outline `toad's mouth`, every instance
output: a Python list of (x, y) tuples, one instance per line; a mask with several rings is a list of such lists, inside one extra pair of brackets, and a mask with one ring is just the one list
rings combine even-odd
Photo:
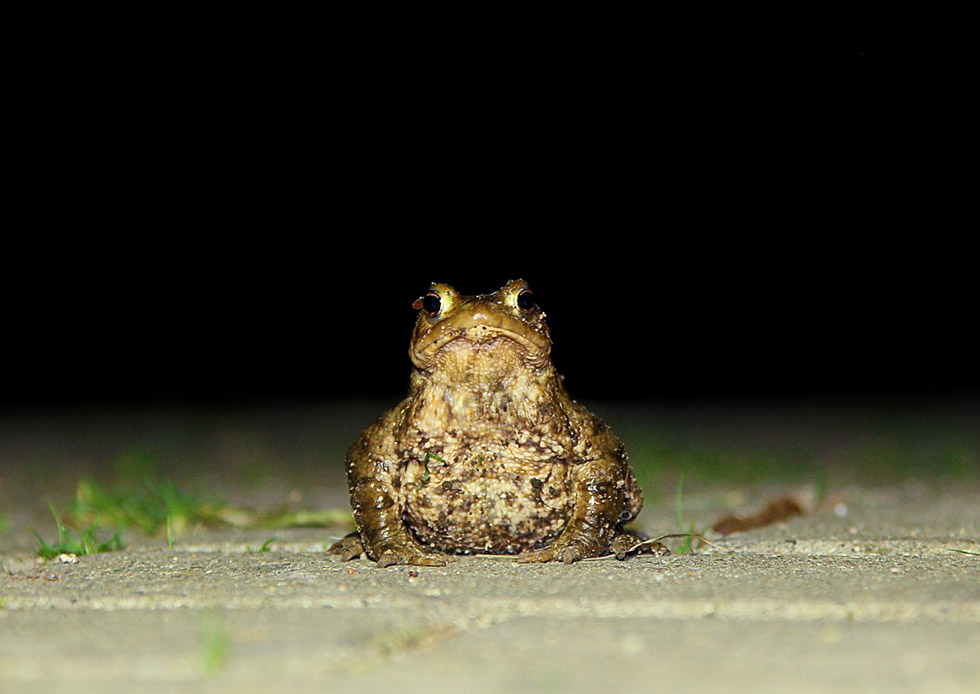
[(517, 332), (503, 325), (494, 325), (483, 323), (473, 325), (451, 326), (436, 326), (442, 329), (434, 329), (428, 338), (413, 348), (411, 355), (413, 362), (421, 368), (428, 368), (434, 361), (438, 353), (448, 345), (461, 345), (467, 343), (479, 350), (492, 352), (505, 345), (513, 345), (519, 347), (525, 362), (534, 367), (542, 366), (547, 363), (550, 352), (550, 343), (542, 339), (536, 334), (525, 331)]

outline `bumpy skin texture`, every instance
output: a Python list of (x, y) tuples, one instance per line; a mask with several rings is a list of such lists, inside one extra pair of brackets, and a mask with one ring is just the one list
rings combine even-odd
[(622, 525), (640, 513), (642, 493), (630, 469), (623, 445), (606, 425), (568, 397), (550, 360), (551, 341), (544, 317), (523, 280), (513, 280), (492, 295), (460, 296), (451, 286), (437, 283), (414, 304), (420, 311), (409, 350), (414, 367), (409, 395), (367, 428), (349, 450), (346, 461), (351, 501), (358, 530), (330, 549), (349, 560), (365, 553), (382, 567), (394, 564), (434, 565), (444, 563), (449, 554), (515, 554), (520, 562), (574, 561), (613, 552), (622, 559), (640, 539), (622, 531)]

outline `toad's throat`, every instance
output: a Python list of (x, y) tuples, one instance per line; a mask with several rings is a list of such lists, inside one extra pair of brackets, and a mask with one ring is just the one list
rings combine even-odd
[(551, 374), (543, 374), (543, 382), (526, 373), (518, 372), (503, 379), (493, 380), (484, 375), (467, 379), (451, 376), (447, 378), (445, 371), (440, 371), (437, 377), (429, 378), (413, 398), (415, 404), (412, 416), (417, 417), (418, 428), (429, 433), (454, 428), (463, 435), (481, 437), (505, 443), (513, 438), (517, 432), (529, 431), (542, 426), (554, 426), (555, 415), (561, 410), (554, 406), (558, 386)]

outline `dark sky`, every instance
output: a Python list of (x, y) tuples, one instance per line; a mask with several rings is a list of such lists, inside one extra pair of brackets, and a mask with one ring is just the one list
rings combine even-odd
[(956, 56), (938, 41), (895, 45), (861, 34), (827, 41), (641, 41), (635, 37), (512, 42), (364, 43), (340, 50), (286, 40), (268, 52), (202, 51), (191, 56), (146, 54), (125, 68), (110, 54), (53, 70), (55, 109), (38, 109), (37, 155), (29, 169), (31, 215), (8, 250), (5, 407), (255, 401), (285, 398), (398, 397), (408, 384), (412, 302), (433, 281), (447, 281), (465, 293), (485, 293), (520, 275), (529, 281), (550, 318), (556, 362), (572, 394), (584, 398), (676, 399), (680, 398), (976, 395), (976, 276), (957, 213), (966, 186), (957, 171), (965, 156), (956, 123)]

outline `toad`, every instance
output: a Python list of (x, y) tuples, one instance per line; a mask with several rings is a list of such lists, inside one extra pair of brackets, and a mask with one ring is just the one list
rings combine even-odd
[[(329, 549), (346, 561), (365, 554), (381, 567), (400, 564), (441, 565), (452, 554), (508, 554), (523, 562), (571, 562), (612, 553), (621, 559), (634, 552), (643, 539), (623, 530), (623, 525), (636, 517), (642, 506), (642, 492), (630, 468), (624, 446), (606, 424), (568, 396), (551, 360), (552, 344), (544, 315), (526, 282), (514, 279), (492, 294), (465, 297), (448, 284), (434, 283), (413, 305), (419, 312), (409, 350), (413, 366), (409, 395), (370, 425), (348, 450), (346, 461), (350, 497), (357, 530)], [(661, 545), (644, 545), (641, 549), (663, 553)]]

